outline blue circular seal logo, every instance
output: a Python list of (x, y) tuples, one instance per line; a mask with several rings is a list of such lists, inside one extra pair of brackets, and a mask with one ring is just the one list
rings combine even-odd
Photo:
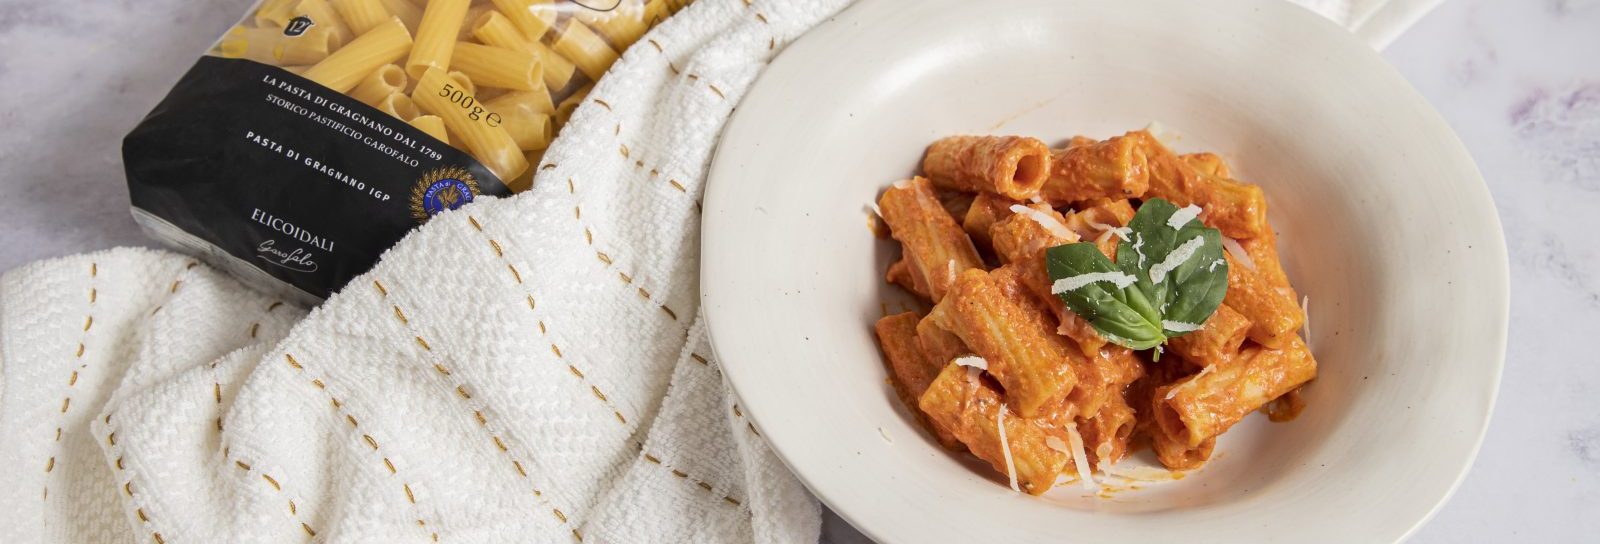
[(453, 210), (473, 201), (479, 192), (477, 182), (470, 172), (458, 167), (449, 167), (433, 170), (423, 175), (414, 187), (411, 199), (411, 208), (414, 218), (421, 223), (430, 217), (447, 210)]

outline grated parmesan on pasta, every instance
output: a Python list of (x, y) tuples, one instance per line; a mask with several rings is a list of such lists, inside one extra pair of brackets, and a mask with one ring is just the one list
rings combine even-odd
[(1088, 463), (1086, 450), (1081, 436), (1074, 425), (1068, 424), (1066, 428), (1072, 452), (1073, 461), (1081, 483), (1086, 490), (1092, 493), (1100, 492), (1100, 487), (1093, 477), (1092, 470)]
[(1245, 249), (1237, 242), (1238, 241), (1226, 236), (1221, 237), (1224, 248), (1238, 261), (1247, 269), (1253, 271), (1257, 270), (1255, 264)]
[(1006, 405), (1002, 402), (997, 413), (997, 427), (1010, 488), (1014, 491), (1018, 493), (1022, 492), (1018, 484), (1018, 479), (1016, 475), (1013, 457), (1009, 444), (1004, 423), (1004, 416), (1007, 409)]
[(1052, 284), (1051, 293), (1056, 294), (1072, 291), (1097, 282), (1106, 282), (1111, 283), (1119, 289), (1124, 289), (1136, 282), (1136, 278), (1123, 272), (1092, 272), (1059, 279)]
[(1076, 240), (1075, 234), (1056, 218), (1044, 212), (1018, 204), (1010, 207), (1010, 211), (1028, 218), (1038, 224), (1055, 237), (1066, 240)]
[(970, 355), (957, 358), (952, 361), (957, 365), (982, 370), (988, 370), (988, 364), (985, 358), (974, 355)]
[(1192, 204), (1176, 211), (1168, 219), (1167, 225), (1174, 230), (1179, 230), (1199, 216), (1202, 210), (1199, 206)]
[(1194, 256), (1204, 244), (1204, 238), (1198, 236), (1190, 239), (1168, 254), (1164, 260), (1152, 267), (1149, 272), (1150, 280), (1155, 283), (1161, 283), (1165, 278), (1167, 274), (1176, 269)]

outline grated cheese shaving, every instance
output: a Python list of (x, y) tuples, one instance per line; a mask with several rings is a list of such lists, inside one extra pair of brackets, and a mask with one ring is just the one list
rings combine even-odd
[(1042, 196), (1035, 194), (1028, 200), (1032, 203), (1044, 203)]
[(1022, 492), (1018, 484), (1012, 453), (1006, 434), (1006, 430), (1004, 424), (1004, 416), (1007, 409), (1006, 405), (1002, 402), (997, 413), (997, 424), (999, 439), (1001, 443), (1003, 457), (1005, 462), (1008, 479), (1009, 484), (1012, 490), (1018, 493)]
[(1142, 248), (1143, 240), (1142, 235), (1136, 235), (1132, 247), (1138, 258), (1138, 262), (1140, 266), (1143, 266), (1146, 257), (1142, 252)]
[(882, 218), (883, 216), (880, 208), (878, 204), (874, 202), (869, 202), (867, 206), (870, 212), (877, 217)]
[(1130, 241), (1129, 236), (1132, 231), (1130, 227), (1114, 227), (1110, 225), (1101, 223), (1085, 218), (1085, 223), (1091, 227), (1108, 233), (1114, 234), (1125, 241)]
[(1058, 294), (1078, 289), (1097, 282), (1110, 282), (1119, 289), (1124, 289), (1136, 282), (1136, 277), (1120, 272), (1092, 272), (1068, 277), (1057, 280), (1052, 284), (1052, 294)]
[(899, 189), (906, 189), (910, 188), (911, 184), (911, 179), (902, 179), (893, 183), (893, 187)]
[(1247, 269), (1253, 271), (1257, 270), (1255, 264), (1245, 249), (1235, 240), (1229, 237), (1223, 236), (1221, 239), (1224, 247), (1229, 253)]
[(1061, 453), (1070, 454), (1071, 453), (1066, 443), (1056, 436), (1047, 436), (1045, 442), (1046, 446), (1051, 449)]
[(878, 431), (883, 440), (887, 443), (892, 445), (893, 441), (890, 437), (882, 427), (878, 427)]
[(972, 355), (955, 358), (952, 362), (958, 365), (981, 370), (988, 370), (988, 363), (983, 357)]
[(947, 260), (947, 269), (949, 282), (954, 285), (957, 275), (957, 267), (956, 263), (954, 259)]
[(1073, 425), (1066, 425), (1070, 445), (1073, 451), (1073, 461), (1081, 483), (1086, 490), (1092, 493), (1097, 493), (1101, 488), (1093, 478), (1093, 474), (1087, 459), (1087, 455), (1081, 435)]
[(1197, 205), (1191, 204), (1190, 205), (1178, 210), (1171, 215), (1168, 220), (1167, 225), (1175, 230), (1179, 230), (1199, 216), (1202, 210)]
[(1176, 332), (1190, 332), (1199, 330), (1203, 328), (1203, 324), (1198, 324), (1167, 320), (1163, 320), (1161, 323), (1164, 329)]
[(1302, 297), (1301, 308), (1303, 314), (1302, 335), (1307, 345), (1307, 349), (1310, 350), (1311, 328), (1309, 308), (1309, 296), (1307, 295)]
[(1204, 244), (1204, 239), (1198, 236), (1190, 239), (1168, 254), (1164, 260), (1151, 268), (1149, 272), (1151, 282), (1160, 283), (1165, 279), (1166, 275), (1180, 266), (1193, 257)]
[(1055, 237), (1066, 240), (1076, 240), (1077, 236), (1056, 218), (1044, 212), (1018, 204), (1010, 207), (1010, 211), (1024, 216), (1034, 221)]
[(1225, 259), (1217, 259), (1208, 265), (1207, 272), (1213, 272), (1217, 266), (1221, 266), (1225, 263)]

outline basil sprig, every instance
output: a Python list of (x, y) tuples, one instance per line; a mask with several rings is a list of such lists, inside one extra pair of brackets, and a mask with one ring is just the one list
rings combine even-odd
[(1197, 330), (1215, 311), (1226, 294), (1228, 269), (1219, 231), (1204, 226), (1190, 208), (1182, 212), (1177, 222), (1171, 219), (1181, 210), (1164, 199), (1151, 199), (1144, 202), (1128, 225), (1129, 235), (1120, 242), (1114, 264), (1091, 243), (1083, 242), (1053, 247), (1047, 251), (1047, 268), (1056, 293), (1072, 311), (1085, 319), (1109, 341), (1133, 349), (1148, 349), (1161, 345), (1169, 339)]

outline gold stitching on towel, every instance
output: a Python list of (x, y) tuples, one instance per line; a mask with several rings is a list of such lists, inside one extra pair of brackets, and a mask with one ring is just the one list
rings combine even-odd
[(503, 251), (500, 245), (496, 240), (490, 239), (489, 243), (497, 256), (503, 256)]
[(142, 522), (149, 522), (149, 519), (146, 514), (142, 510), (142, 508), (136, 510), (136, 514)]
[(681, 192), (687, 192), (685, 186), (681, 184), (678, 180), (674, 179), (670, 179), (669, 182), (672, 186)]
[(708, 364), (707, 359), (699, 354), (691, 353), (691, 358), (697, 362), (703, 365)]
[(462, 397), (469, 400), (472, 398), (470, 394), (467, 390), (464, 384), (462, 385), (458, 385), (456, 389), (457, 393)]
[(619, 144), (619, 150), (621, 154), (624, 158), (631, 158), (629, 148), (624, 144)]
[(409, 501), (414, 504), (416, 503), (415, 497), (411, 488), (410, 488), (408, 483), (403, 483), (403, 488), (406, 495)]
[(474, 217), (469, 215), (468, 218), (470, 224), (478, 231), (482, 231), (481, 225)]
[(279, 483), (274, 478), (267, 474), (263, 473), (261, 477), (277, 490), (281, 491), (282, 489)]
[(618, 274), (620, 279), (625, 283), (631, 284), (633, 280), (631, 276), (619, 271)]
[(165, 544), (164, 541), (159, 532), (152, 532), (153, 541), (157, 544)]
[(585, 378), (584, 374), (574, 366), (569, 365), (569, 370), (576, 376), (580, 378)]
[(657, 42), (653, 39), (649, 39), (648, 42), (657, 49), (659, 53), (664, 51), (663, 47)]
[(289, 365), (294, 368), (298, 370), (304, 370), (303, 366), (301, 366), (291, 354), (285, 353), (286, 360)]
[(545, 323), (541, 320), (537, 323), (539, 324), (540, 332), (543, 336), (543, 334), (547, 334), (547, 329)]
[(670, 308), (664, 305), (659, 307), (666, 313), (674, 320), (678, 320), (678, 315)]
[(66, 413), (69, 407), (71, 398), (69, 397), (65, 397), (61, 409), (61, 413)]
[(74, 386), (78, 378), (78, 372), (73, 370), (69, 378), (69, 384), (68, 382), (69, 387)]
[(304, 531), (310, 536), (315, 537), (317, 533), (307, 524), (302, 521), (301, 525)]
[(377, 450), (379, 447), (377, 442), (371, 435), (367, 434), (363, 434), (362, 437), (372, 449)]
[(123, 488), (126, 494), (131, 497), (132, 495), (131, 485), (131, 481), (126, 482)]
[(297, 508), (295, 503), (292, 499), (288, 499), (288, 508), (292, 515), (297, 515)]
[(483, 426), (487, 426), (487, 422), (486, 418), (480, 410), (474, 410), (474, 415), (479, 424)]
[(408, 320), (400, 308), (396, 304), (393, 308), (394, 314), (397, 318), (404, 325), (408, 325), (409, 321)]
[(450, 370), (449, 370), (441, 364), (435, 362), (434, 368), (437, 372), (445, 376), (450, 376), (451, 374)]
[(90, 276), (93, 277), (97, 276), (97, 263), (93, 262), (92, 261), (91, 266)]
[(726, 98), (725, 94), (718, 88), (714, 85), (708, 83), (707, 87), (720, 98), (725, 100)]
[(723, 496), (723, 500), (735, 506), (741, 506), (741, 502), (728, 496)]
[(253, 323), (250, 328), (249, 334), (252, 339), (256, 338), (259, 329), (260, 323)]
[(181, 280), (174, 280), (169, 288), (169, 293), (175, 293), (181, 283)]
[(507, 265), (514, 277), (515, 281), (519, 284), (524, 283), (521, 275), (517, 268), (512, 264), (508, 263)]
[(554, 514), (562, 523), (566, 523), (568, 521), (566, 515), (558, 509), (552, 509)]
[(499, 436), (492, 436), (492, 439), (498, 449), (499, 449), (503, 452), (509, 451), (505, 444)]
[(756, 18), (765, 24), (769, 24), (767, 18), (762, 14), (758, 12), (756, 15)]
[(81, 358), (83, 355), (85, 350), (85, 346), (83, 343), (79, 343), (76, 355), (77, 358)]
[(555, 344), (551, 344), (551, 348), (552, 350), (558, 358), (562, 358), (563, 356), (560, 350)]
[(528, 476), (524, 468), (521, 463), (517, 460), (512, 460), (512, 464), (517, 471), (523, 478)]
[(569, 189), (569, 194), (575, 194), (575, 187), (573, 178), (569, 177), (567, 180), (567, 184)]
[(251, 465), (248, 464), (241, 460), (237, 460), (236, 464), (240, 469), (248, 471), (251, 469)]
[(358, 422), (356, 418), (349, 414), (345, 414), (347, 421), (353, 428), (358, 426)]
[(92, 327), (93, 321), (93, 316), (87, 316), (85, 324), (83, 329), (86, 333)]
[(313, 379), (311, 383), (320, 389), (326, 389), (326, 384), (319, 379)]
[(642, 288), (638, 288), (638, 292), (641, 297), (648, 300), (652, 297), (649, 292)]
[(271, 304), (267, 307), (267, 312), (271, 312), (285, 303), (281, 301), (276, 301)]
[(115, 439), (115, 432), (108, 433), (107, 439), (108, 445), (114, 446), (116, 444)]
[(593, 235), (591, 230), (587, 227), (585, 227), (584, 230), (585, 235), (587, 244), (593, 246)]
[(52, 471), (55, 464), (55, 457), (51, 456), (48, 460), (44, 472), (48, 473)]
[(387, 297), (388, 293), (387, 289), (377, 280), (373, 280), (373, 284), (378, 291), (379, 291), (381, 295)]
[(596, 98), (592, 101), (604, 107), (608, 110), (613, 110), (610, 104), (603, 100), (598, 98)]
[(214, 383), (214, 397), (215, 401), (219, 404), (223, 401), (221, 399), (220, 384), (218, 383)]
[(95, 302), (97, 298), (97, 289), (92, 287), (91, 286), (89, 296), (89, 301), (91, 304)]
[(605, 264), (609, 266), (613, 264), (613, 261), (610, 256), (605, 253), (601, 252), (596, 252), (597, 258)]
[(383, 461), (387, 469), (393, 474), (397, 474), (397, 469), (389, 458), (385, 457), (384, 456)]
[(415, 339), (416, 343), (420, 345), (424, 350), (431, 351), (430, 345), (420, 336), (416, 336)]

